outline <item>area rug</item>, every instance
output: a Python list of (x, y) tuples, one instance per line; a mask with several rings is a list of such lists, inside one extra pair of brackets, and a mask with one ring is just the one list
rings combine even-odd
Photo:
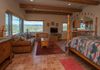
[(65, 59), (60, 60), (60, 61), (64, 67), (65, 69), (66, 70), (85, 70), (84, 67), (82, 67), (80, 63), (76, 60), (75, 59), (75, 58), (70, 57)]
[(66, 44), (67, 42), (63, 40), (64, 41), (59, 41), (55, 43), (64, 51), (66, 51), (65, 47), (66, 49)]
[(54, 45), (50, 45), (47, 47), (41, 47), (38, 43), (37, 46), (36, 55), (43, 55), (56, 54), (60, 54), (65, 52), (63, 51), (62, 51), (60, 47), (55, 44)]

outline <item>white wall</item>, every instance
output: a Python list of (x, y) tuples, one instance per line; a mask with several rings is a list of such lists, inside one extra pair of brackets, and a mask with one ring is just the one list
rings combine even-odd
[[(63, 32), (62, 29), (62, 23), (67, 22), (67, 16), (62, 15), (58, 15), (44, 14), (26, 14), (25, 16), (27, 21), (28, 20), (43, 20), (44, 22), (44, 32), (46, 32), (50, 33), (50, 27), (56, 27), (56, 25), (52, 26), (51, 23), (51, 22), (58, 23), (58, 27), (57, 25), (59, 33), (63, 34), (62, 35), (63, 40), (64, 39), (68, 36), (66, 36), (66, 32)], [(49, 26), (47, 26), (47, 23), (49, 23)]]
[(98, 23), (97, 24), (98, 28), (97, 31), (97, 35), (99, 35), (100, 37), (100, 26), (99, 28), (100, 24), (100, 5), (96, 6), (89, 6), (83, 9), (84, 10), (80, 13), (74, 13), (74, 16), (78, 16), (77, 15), (81, 18), (82, 17), (88, 16), (86, 17), (91, 17), (93, 20), (94, 25), (95, 25), (96, 17), (98, 18)]
[(17, 0), (0, 0), (0, 25), (3, 24), (5, 24), (5, 13), (8, 9), (9, 10), (17, 16), (22, 17), (20, 18), (24, 18), (24, 14), (25, 14), (23, 10), (19, 8), (19, 4), (15, 1)]

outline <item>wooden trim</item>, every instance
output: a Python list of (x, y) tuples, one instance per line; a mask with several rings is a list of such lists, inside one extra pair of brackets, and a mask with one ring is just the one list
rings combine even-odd
[(93, 66), (97, 69), (100, 70), (100, 66), (95, 63), (82, 54), (74, 49), (75, 48), (69, 48), (69, 52), (70, 51), (76, 54), (83, 59)]
[(44, 23), (44, 20), (32, 20), (26, 19), (26, 21), (43, 21)]
[(97, 36), (98, 24), (98, 18), (96, 16), (95, 23), (95, 36)]
[(68, 15), (67, 20), (67, 41), (71, 40), (72, 35), (71, 26), (71, 17), (72, 16)]
[(90, 0), (62, 0), (65, 1), (75, 3), (83, 4), (92, 5), (99, 5), (100, 3), (100, 1)]

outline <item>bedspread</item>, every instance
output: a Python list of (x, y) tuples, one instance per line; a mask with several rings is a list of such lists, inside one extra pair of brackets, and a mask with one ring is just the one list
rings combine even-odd
[(100, 38), (96, 39), (98, 38), (92, 37), (78, 36), (80, 37), (76, 37), (74, 38), (68, 43), (67, 44), (68, 47), (74, 48), (82, 54), (88, 58), (92, 61), (99, 65), (100, 65)]

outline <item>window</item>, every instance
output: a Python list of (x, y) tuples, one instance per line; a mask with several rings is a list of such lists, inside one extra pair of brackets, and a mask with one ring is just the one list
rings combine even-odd
[(63, 23), (63, 31), (67, 31), (67, 23)]
[(9, 16), (6, 12), (5, 17), (5, 24), (6, 22), (5, 26), (6, 32), (5, 31), (5, 36), (6, 36), (10, 35), (8, 34), (9, 32), (9, 28), (8, 30), (9, 26), (9, 23), (8, 25), (9, 19), (8, 20)]
[(84, 23), (80, 23), (80, 29), (85, 29), (86, 25)]
[(20, 19), (18, 17), (14, 16), (12, 16), (12, 33), (13, 35), (16, 34), (20, 33)]
[(24, 21), (24, 32), (28, 32), (26, 31), (33, 32), (43, 32), (43, 21)]
[(8, 36), (20, 33), (21, 32), (23, 32), (23, 19), (20, 18), (15, 16), (10, 12), (7, 11), (5, 14), (5, 27), (6, 31), (5, 32), (5, 36)]

